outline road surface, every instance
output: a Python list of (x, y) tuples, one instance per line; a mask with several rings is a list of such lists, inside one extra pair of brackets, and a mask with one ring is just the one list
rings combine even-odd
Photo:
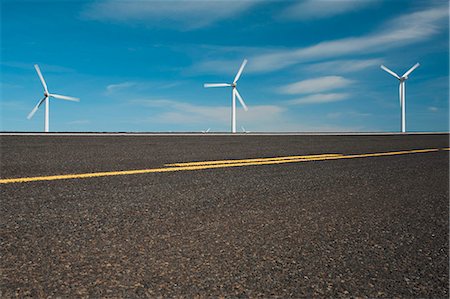
[(218, 296), (245, 297), (405, 297), (448, 298), (449, 280), (448, 232), (449, 222), (449, 134), (363, 136), (207, 136), (200, 136), (1, 136), (0, 204), (1, 240), (1, 297), (95, 297)]

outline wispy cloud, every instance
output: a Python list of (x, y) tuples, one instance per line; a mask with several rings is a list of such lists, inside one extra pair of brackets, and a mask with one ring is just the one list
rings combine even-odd
[(12, 89), (25, 88), (22, 86), (17, 84), (5, 82), (0, 82), (0, 89), (4, 90), (5, 89)]
[(381, 1), (367, 0), (362, 1), (360, 0), (331, 1), (319, 0), (305, 0), (291, 5), (281, 12), (280, 17), (288, 19), (303, 20), (319, 19), (326, 18), (351, 12), (367, 8)]
[[(159, 113), (150, 117), (139, 119), (134, 119), (133, 122), (137, 123), (156, 124), (156, 123), (173, 126), (201, 130), (211, 127), (211, 131), (215, 131), (219, 128), (229, 132), (230, 120), (230, 106), (213, 106), (195, 105), (184, 102), (165, 99), (136, 99), (128, 102), (132, 105), (139, 105), (150, 109)], [(298, 117), (292, 118), (286, 106), (266, 105), (258, 105), (256, 106), (251, 106), (247, 112), (240, 109), (237, 110), (238, 128), (244, 126), (246, 130), (254, 132), (337, 132), (360, 131), (365, 129), (359, 126), (353, 127), (324, 122), (316, 123), (305, 120), (300, 122)]]
[[(200, 62), (199, 64), (193, 66), (189, 71), (189, 73), (196, 72), (209, 72), (220, 73), (225, 75), (229, 74), (229, 77), (224, 77), (224, 81), (232, 80), (234, 76), (237, 72), (242, 62), (242, 59), (231, 60), (213, 60)], [(247, 71), (245, 69), (244, 73)]]
[(172, 1), (160, 1), (154, 0), (132, 1), (103, 0), (87, 5), (82, 13), (82, 17), (93, 20), (124, 22), (139, 22), (147, 24), (158, 24), (158, 26), (177, 27), (185, 30), (189, 30), (207, 26), (217, 21), (232, 18), (239, 15), (262, 1), (252, 0), (228, 2), (219, 0), (201, 1), (178, 0)]
[(106, 91), (109, 95), (110, 94), (126, 89), (131, 87), (136, 86), (137, 83), (135, 82), (122, 82), (124, 83), (111, 84), (106, 86)]
[(41, 69), (42, 73), (67, 73), (74, 72), (74, 70), (70, 68), (62, 66), (56, 65), (46, 64), (38, 62), (31, 62), (27, 63), (14, 61), (5, 61), (0, 63), (2, 66), (7, 67), (25, 70), (34, 71), (34, 69), (33, 65), (37, 63)]
[(353, 82), (352, 80), (346, 79), (340, 76), (325, 76), (323, 77), (309, 79), (286, 85), (280, 88), (279, 91), (284, 94), (303, 94), (324, 92), (341, 88), (346, 87), (352, 84)]
[(67, 122), (68, 125), (86, 125), (91, 123), (91, 121), (86, 119), (83, 119), (79, 120), (75, 120)]
[(432, 112), (437, 112), (439, 109), (437, 107), (431, 106), (427, 108), (429, 109), (428, 110)]
[[(144, 120), (146, 122), (166, 123), (187, 125), (198, 124), (227, 124), (230, 120), (230, 107), (226, 106), (214, 106), (196, 105), (184, 102), (165, 99), (137, 99), (129, 101), (130, 104), (153, 108), (162, 108), (166, 110), (151, 118)], [(285, 108), (273, 105), (260, 105), (249, 107), (249, 111), (245, 112), (238, 109), (239, 117), (239, 122), (256, 122), (264, 120), (276, 121), (282, 119), (282, 114), (285, 110)]]
[(350, 94), (344, 93), (328, 93), (324, 94), (314, 94), (288, 101), (287, 103), (292, 105), (305, 104), (319, 104), (324, 103), (335, 102), (344, 100), (348, 99), (349, 95)]
[(264, 72), (278, 70), (293, 65), (304, 62), (359, 53), (374, 53), (411, 44), (428, 39), (431, 36), (439, 32), (447, 22), (449, 14), (447, 5), (443, 5), (425, 10), (407, 14), (386, 23), (381, 29), (374, 33), (364, 36), (347, 38), (322, 42), (313, 46), (297, 49), (281, 50), (253, 57), (249, 69), (255, 72)]
[(333, 112), (326, 114), (326, 117), (330, 119), (342, 119), (350, 117), (353, 119), (356, 117), (360, 117), (359, 118), (363, 117), (367, 117), (373, 115), (370, 113), (364, 113), (356, 111), (340, 111), (338, 112)]
[(125, 91), (134, 93), (138, 93), (144, 91), (152, 89), (156, 89), (160, 90), (172, 88), (178, 86), (184, 82), (182, 81), (172, 81), (174, 82), (166, 81), (160, 81), (154, 80), (156, 81), (126, 81), (107, 85), (105, 89), (107, 95), (113, 95)]
[(356, 72), (360, 71), (383, 64), (383, 60), (378, 58), (372, 59), (359, 59), (347, 60), (343, 59), (341, 60), (337, 60), (315, 63), (305, 66), (305, 70), (320, 73), (328, 72), (332, 71), (339, 74), (349, 73)]
[(1, 110), (30, 110), (31, 112), (32, 106), (36, 104), (31, 104), (29, 107), (26, 102), (17, 100), (17, 101), (12, 100), (10, 101), (6, 101), (3, 99), (1, 99), (0, 102), (0, 110), (1, 112), (5, 112)]

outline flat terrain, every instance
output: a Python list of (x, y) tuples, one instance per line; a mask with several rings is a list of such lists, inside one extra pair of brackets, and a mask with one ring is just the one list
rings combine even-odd
[[(449, 134), (423, 135), (341, 136), (1, 136), (1, 162), (0, 179), (167, 168), (166, 163), (331, 154), (344, 154), (345, 158), (167, 172), (157, 172), (96, 177), (0, 184), (1, 297), (171, 297), (175, 296), (288, 297), (346, 297), (350, 296), (424, 298), (448, 298), (449, 280), (449, 150)], [(370, 156), (364, 154), (400, 152), (394, 155)], [(418, 149), (436, 149), (424, 152), (407, 152)]]

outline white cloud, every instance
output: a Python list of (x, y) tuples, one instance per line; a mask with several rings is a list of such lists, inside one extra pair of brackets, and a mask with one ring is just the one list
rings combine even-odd
[[(157, 114), (147, 118), (132, 121), (135, 123), (158, 123), (177, 127), (190, 128), (200, 131), (209, 128), (213, 131), (222, 130), (229, 132), (231, 111), (229, 106), (215, 106), (193, 105), (189, 103), (164, 99), (139, 99), (130, 101), (128, 104), (146, 106), (155, 109), (163, 108), (167, 110), (162, 112), (158, 110)], [(238, 130), (241, 130), (241, 126), (244, 126), (246, 130), (253, 132), (341, 132), (360, 131), (366, 128), (358, 126), (343, 126), (327, 122), (323, 120), (316, 122), (308, 120), (299, 120), (297, 115), (294, 119), (289, 113), (287, 107), (272, 105), (259, 105), (257, 106), (250, 106), (246, 113), (240, 107), (237, 111), (237, 120)]]
[(174, 106), (180, 103), (180, 102), (175, 101), (167, 99), (136, 99), (128, 101), (129, 104), (134, 105), (144, 106), (151, 107), (157, 107)]
[(449, 15), (447, 4), (436, 7), (404, 15), (386, 23), (378, 31), (364, 36), (356, 37), (352, 37), (322, 42), (312, 46), (302, 48), (278, 50), (272, 50), (266, 53), (257, 55), (249, 58), (248, 72), (270, 72), (288, 67), (296, 64), (349, 55), (358, 55), (362, 53), (368, 54), (382, 52), (388, 49), (397, 48), (423, 41), (440, 32), (442, 28), (446, 28)]
[(110, 84), (106, 86), (106, 95), (112, 95), (126, 90), (128, 93), (130, 88), (134, 93), (139, 92), (150, 90), (157, 90), (155, 89), (162, 90), (172, 88), (183, 84), (183, 81), (162, 81), (156, 80), (154, 81), (126, 81), (119, 83)]
[(380, 1), (368, 0), (344, 0), (336, 1), (314, 0), (307, 0), (291, 5), (284, 10), (283, 10), (280, 16), (283, 18), (292, 19), (304, 20), (317, 19), (325, 18), (347, 13), (354, 11), (360, 10), (371, 6)]
[(57, 65), (43, 64), (44, 63), (34, 62), (27, 63), (21, 62), (10, 61), (6, 61), (0, 63), (2, 66), (20, 69), (32, 71), (36, 72), (35, 71), (33, 65), (37, 63), (44, 74), (45, 76), (45, 73), (67, 73), (74, 72), (74, 70), (73, 69)]
[[(6, 110), (31, 110), (36, 103), (30, 102), (26, 102), (22, 100), (15, 100), (7, 101), (3, 98), (1, 99), (0, 100), (0, 112), (4, 112)], [(38, 101), (37, 99), (36, 102)]]
[[(233, 79), (235, 74), (238, 72), (241, 62), (242, 64), (242, 59), (237, 59), (232, 61), (228, 60), (217, 60), (205, 61), (193, 66), (189, 71), (192, 72), (209, 72), (220, 73), (225, 75), (229, 75), (228, 81)], [(227, 77), (224, 77), (225, 81), (227, 80)], [(244, 75), (247, 70), (244, 70)]]
[(437, 107), (431, 106), (427, 108), (429, 109), (428, 110), (432, 112), (437, 112), (439, 109)]
[(4, 91), (6, 89), (13, 89), (24, 88), (24, 86), (13, 83), (4, 82), (0, 82), (0, 89)]
[(326, 116), (327, 118), (332, 119), (343, 119), (351, 117), (353, 119), (356, 117), (367, 117), (373, 115), (370, 113), (365, 113), (354, 111), (338, 111), (340, 112), (335, 112), (327, 113)]
[(324, 92), (341, 88), (351, 85), (353, 81), (344, 78), (340, 76), (325, 76), (323, 77), (309, 79), (286, 85), (280, 88), (279, 91), (284, 94), (303, 94)]
[[(246, 69), (247, 73), (263, 73), (272, 72), (295, 65), (330, 59), (336, 59), (340, 57), (379, 53), (383, 53), (387, 50), (398, 48), (422, 42), (437, 34), (447, 27), (449, 14), (447, 5), (441, 5), (403, 15), (386, 22), (375, 31), (365, 35), (325, 41), (310, 46), (299, 48), (271, 48), (267, 46), (262, 48), (248, 47), (227, 47), (202, 45), (203, 50), (212, 50), (211, 56), (226, 57), (222, 59), (204, 61), (192, 66), (189, 71), (194, 72), (232, 73), (235, 69), (234, 65), (239, 65), (239, 61), (244, 57), (248, 58), (249, 62)], [(378, 61), (371, 59), (365, 61), (367, 65), (361, 60), (359, 65), (340, 68), (343, 73), (361, 70)]]
[[(225, 124), (230, 122), (230, 115), (231, 111), (229, 106), (216, 106), (194, 105), (189, 103), (164, 99), (140, 99), (129, 101), (130, 104), (150, 107), (154, 107), (166, 109), (168, 111), (160, 113), (156, 116), (152, 117), (144, 121), (161, 123), (182, 124), (188, 125), (195, 124)], [(284, 108), (273, 105), (259, 105), (255, 106), (250, 106), (248, 112), (243, 112), (238, 106), (239, 122), (255, 122), (265, 120), (275, 121), (282, 118), (282, 114), (285, 110)]]
[(345, 100), (349, 97), (349, 94), (345, 93), (328, 93), (326, 94), (316, 94), (310, 95), (300, 98), (288, 101), (287, 103), (290, 104), (294, 105), (301, 104), (317, 104), (333, 102)]
[(157, 24), (160, 26), (178, 27), (187, 30), (194, 29), (207, 26), (217, 21), (235, 17), (262, 1), (251, 0), (243, 1), (233, 1), (233, 2), (217, 0), (201, 1), (180, 0), (168, 1), (147, 0), (137, 1), (102, 0), (88, 5), (82, 14), (84, 18), (95, 20), (125, 22), (142, 22), (146, 24)]
[(111, 84), (107, 86), (106, 85), (106, 89), (107, 93), (111, 94), (134, 86), (138, 83), (134, 82), (122, 82), (124, 83)]
[(311, 64), (305, 67), (306, 70), (309, 71), (322, 73), (331, 71), (335, 73), (347, 73), (356, 72), (360, 71), (383, 64), (383, 60), (378, 58), (373, 59), (365, 59), (343, 60), (336, 60), (317, 63)]
[(81, 119), (83, 120), (76, 120), (68, 122), (66, 123), (69, 125), (84, 125), (91, 124), (91, 121), (86, 119)]

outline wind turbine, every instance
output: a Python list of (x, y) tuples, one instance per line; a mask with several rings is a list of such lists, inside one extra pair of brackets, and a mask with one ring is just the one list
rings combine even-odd
[(246, 131), (244, 127), (245, 126), (241, 126), (242, 132), (245, 133), (250, 133), (250, 131)]
[(209, 127), (207, 130), (202, 130), (202, 133), (209, 133), (210, 129)]
[(248, 62), (245, 58), (243, 62), (240, 67), (240, 68), (235, 77), (232, 83), (208, 83), (204, 84), (205, 89), (206, 88), (213, 87), (232, 87), (232, 110), (231, 127), (231, 131), (232, 133), (236, 133), (236, 96), (238, 99), (245, 111), (249, 111), (246, 105), (238, 91), (236, 87), (237, 86), (237, 82), (239, 79), (245, 66)]
[(78, 98), (49, 93), (47, 85), (41, 72), (39, 67), (36, 63), (34, 66), (36, 70), (44, 89), (44, 98), (40, 100), (26, 118), (31, 119), (41, 105), (45, 102), (45, 124), (44, 128), (45, 132), (49, 132), (49, 99), (50, 97), (58, 99), (73, 101), (79, 102)]
[(404, 75), (400, 77), (394, 72), (383, 65), (381, 65), (381, 68), (388, 73), (399, 80), (400, 81), (399, 88), (399, 96), (401, 111), (401, 130), (402, 132), (406, 132), (406, 119), (405, 98), (405, 82), (408, 78), (408, 77), (414, 70), (420, 66), (420, 65), (421, 64), (417, 63), (407, 71)]

